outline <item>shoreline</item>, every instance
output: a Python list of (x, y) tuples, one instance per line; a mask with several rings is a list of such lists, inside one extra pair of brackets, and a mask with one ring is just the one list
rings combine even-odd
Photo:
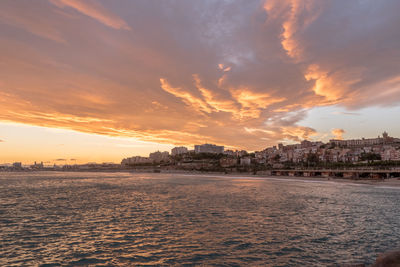
[(331, 177), (319, 177), (290, 176), (284, 175), (280, 176), (263, 174), (241, 173), (206, 172), (178, 170), (165, 170), (160, 172), (156, 172), (148, 170), (126, 170), (121, 169), (119, 170), (47, 170), (13, 171), (4, 171), (0, 172), (5, 174), (18, 173), (50, 173), (54, 172), (63, 173), (117, 173), (140, 174), (147, 174), (162, 175), (164, 174), (188, 176), (196, 176), (220, 178), (245, 179), (253, 179), (272, 180), (283, 181), (306, 182), (313, 183), (311, 182), (334, 183), (364, 185), (369, 185), (383, 187), (400, 187), (400, 178), (387, 178), (382, 180), (376, 179), (350, 179)]
[(297, 181), (310, 182), (336, 183), (347, 184), (367, 185), (380, 186), (391, 186), (400, 187), (400, 178), (390, 178), (383, 180), (379, 180), (369, 179), (361, 180), (349, 179), (326, 177), (313, 177), (291, 176), (280, 176), (262, 175), (240, 174), (230, 174), (212, 173), (208, 174), (204, 173), (199, 173), (193, 174), (189, 173), (185, 174), (181, 173), (169, 173), (172, 174), (180, 174), (190, 176), (200, 175), (201, 176), (221, 178), (251, 179), (256, 179), (286, 181), (292, 181), (299, 182)]

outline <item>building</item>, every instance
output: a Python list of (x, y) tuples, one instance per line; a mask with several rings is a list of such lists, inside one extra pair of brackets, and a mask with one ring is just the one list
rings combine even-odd
[(387, 161), (396, 161), (400, 160), (400, 150), (396, 150), (395, 148), (391, 147), (385, 147), (383, 151), (380, 153), (381, 157), (382, 160)]
[[(366, 158), (373, 156), (379, 158), (383, 161), (400, 161), (400, 138), (390, 137), (385, 131), (381, 137), (367, 139), (341, 140), (332, 140), (328, 143), (324, 143), (320, 141), (312, 141), (304, 140), (300, 143), (295, 144), (272, 146), (259, 151), (249, 154), (245, 151), (231, 150), (224, 150), (224, 146), (218, 146), (214, 144), (209, 144), (195, 145), (195, 150), (190, 151), (185, 147), (176, 147), (171, 150), (171, 155), (183, 155), (170, 160), (168, 152), (162, 152), (158, 151), (150, 154), (150, 158), (137, 157), (127, 158), (122, 161), (123, 165), (146, 163), (156, 163), (165, 162), (172, 163), (180, 167), (183, 162), (189, 168), (199, 169), (204, 168), (209, 165), (213, 168), (219, 158), (219, 165), (223, 167), (233, 168), (239, 165), (244, 166), (254, 163), (261, 164), (267, 164), (275, 166), (288, 162), (290, 164), (298, 164), (302, 166), (311, 162), (317, 164), (324, 163), (328, 163), (327, 166), (332, 163), (353, 163), (366, 161)], [(201, 158), (207, 158), (202, 156), (198, 157), (193, 155), (193, 153), (201, 153), (224, 154), (224, 157), (208, 157), (205, 161), (197, 162)]]
[(166, 152), (155, 151), (157, 152), (150, 153), (149, 156), (150, 160), (155, 163), (158, 163), (163, 161), (167, 161), (169, 158), (169, 152), (165, 151)]
[(30, 168), (33, 169), (43, 169), (44, 167), (44, 166), (43, 162), (39, 163), (38, 164), (35, 160), (34, 165), (31, 165)]
[(343, 146), (350, 147), (365, 146), (380, 145), (400, 141), (396, 138), (390, 137), (387, 132), (383, 132), (383, 137), (378, 136), (377, 138), (367, 138), (348, 140), (338, 140), (334, 139), (330, 140), (330, 143), (340, 147), (345, 147)]
[(188, 153), (188, 149), (185, 147), (176, 147), (171, 150), (171, 155), (173, 156), (177, 155), (184, 154)]
[(13, 168), (17, 169), (21, 169), (22, 167), (22, 163), (20, 162), (14, 162), (12, 166), (13, 166)]
[(239, 150), (241, 151), (236, 151), (237, 157), (242, 157), (248, 155), (248, 152), (244, 150)]
[(135, 157), (126, 158), (121, 161), (121, 165), (133, 165), (149, 163), (153, 162), (148, 158), (146, 157), (137, 156), (133, 156)]
[(216, 154), (223, 153), (224, 151), (224, 146), (219, 146), (212, 144), (205, 144), (201, 145), (195, 145), (195, 153), (212, 153)]
[(224, 155), (232, 156), (236, 157), (237, 155), (236, 151), (230, 150), (225, 150), (224, 153)]
[(366, 146), (383, 144), (383, 138), (377, 137), (379, 138), (372, 138), (368, 139), (362, 138), (362, 139), (342, 140), (338, 140), (334, 139), (330, 140), (330, 143), (340, 147), (347, 147)]
[(239, 150), (232, 151), (234, 150), (224, 150), (223, 153), (225, 155), (237, 157), (240, 157), (248, 155), (248, 152), (244, 150), (238, 151)]

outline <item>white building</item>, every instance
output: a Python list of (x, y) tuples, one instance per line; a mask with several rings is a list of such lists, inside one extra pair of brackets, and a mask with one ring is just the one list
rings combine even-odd
[(396, 148), (391, 147), (387, 147), (379, 154), (381, 155), (381, 159), (385, 161), (389, 161), (391, 160), (395, 161), (400, 160), (400, 151), (395, 149)]
[(346, 146), (350, 147), (361, 146), (369, 146), (378, 145), (386, 143), (396, 142), (399, 140), (396, 138), (390, 137), (387, 132), (383, 132), (383, 137), (378, 136), (377, 138), (367, 138), (348, 140), (338, 140), (334, 139), (330, 140), (330, 143), (339, 146)]
[(212, 144), (205, 144), (201, 145), (195, 145), (195, 153), (213, 153), (217, 154), (225, 152), (224, 151), (224, 146), (219, 146)]
[(121, 165), (131, 165), (147, 163), (151, 163), (151, 160), (149, 158), (145, 157), (137, 156), (133, 156), (135, 157), (126, 158), (122, 160)]
[(171, 155), (173, 156), (177, 155), (184, 154), (188, 153), (188, 149), (185, 147), (176, 147), (171, 150)]
[(159, 162), (163, 161), (167, 161), (169, 158), (169, 152), (165, 151), (165, 152), (156, 151), (156, 152), (151, 153), (150, 152), (149, 157), (152, 162), (160, 163)]

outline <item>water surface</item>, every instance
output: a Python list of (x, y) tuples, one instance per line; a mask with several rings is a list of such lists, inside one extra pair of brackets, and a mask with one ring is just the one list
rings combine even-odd
[(328, 182), (319, 182), (243, 177), (220, 177), (174, 174), (85, 173), (38, 172), (34, 173), (0, 173), (0, 266), (40, 265), (47, 266), (71, 265), (123, 266), (130, 265), (200, 265), (239, 266), (247, 265), (288, 266), (334, 266), (345, 263), (372, 263), (378, 254), (400, 246), (400, 188), (396, 188)]

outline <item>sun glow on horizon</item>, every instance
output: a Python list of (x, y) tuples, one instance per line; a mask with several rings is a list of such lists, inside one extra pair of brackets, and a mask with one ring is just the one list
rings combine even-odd
[(0, 133), (2, 142), (0, 144), (0, 164), (9, 163), (19, 161), (25, 164), (30, 164), (43, 161), (46, 164), (81, 164), (91, 162), (101, 163), (106, 162), (120, 163), (122, 158), (137, 155), (146, 156), (151, 152), (156, 150), (169, 151), (173, 145), (155, 143), (142, 141), (124, 137), (114, 137), (95, 134), (83, 133), (66, 129), (42, 127), (16, 123), (0, 122)]

